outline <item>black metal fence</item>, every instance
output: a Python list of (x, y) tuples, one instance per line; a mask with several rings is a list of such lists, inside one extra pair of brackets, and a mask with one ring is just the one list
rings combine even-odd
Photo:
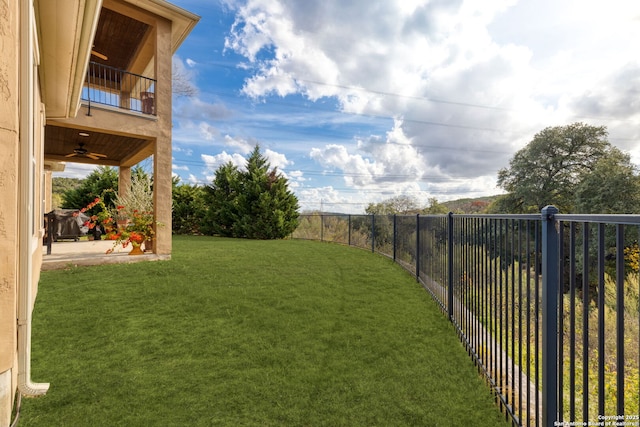
[(340, 243), (363, 248), (392, 258), (417, 278), (454, 324), (469, 354), (494, 390), (501, 409), (515, 426), (639, 425), (640, 389), (639, 243), (640, 237), (640, 215), (561, 215), (552, 207), (547, 207), (538, 215), (439, 215), (435, 216), (303, 215), (293, 237)]
[(90, 104), (95, 103), (151, 115), (156, 115), (155, 100), (155, 90), (156, 80), (95, 62), (90, 62), (88, 67), (87, 74), (81, 97)]

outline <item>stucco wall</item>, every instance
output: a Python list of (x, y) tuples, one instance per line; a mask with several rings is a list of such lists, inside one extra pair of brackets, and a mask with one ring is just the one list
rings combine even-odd
[(0, 426), (8, 425), (10, 421), (11, 411), (16, 384), (13, 380), (14, 376), (16, 345), (17, 265), (17, 219), (18, 127), (18, 19), (18, 4), (7, 0), (0, 0), (0, 49), (2, 53), (0, 61), (0, 154), (0, 228)]
[(172, 245), (171, 221), (172, 217), (172, 134), (171, 130), (172, 104), (172, 83), (171, 78), (172, 74), (171, 51), (171, 22), (159, 18), (156, 30), (157, 38), (156, 54), (159, 59), (156, 63), (158, 80), (157, 91), (158, 134), (154, 159), (154, 194), (156, 210), (155, 209), (156, 220), (161, 226), (156, 227), (156, 240), (154, 250), (159, 255), (171, 255)]

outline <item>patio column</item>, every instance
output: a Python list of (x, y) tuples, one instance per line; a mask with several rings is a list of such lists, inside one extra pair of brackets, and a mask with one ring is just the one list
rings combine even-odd
[(131, 187), (131, 167), (127, 166), (119, 166), (118, 193), (119, 197), (126, 197), (130, 193)]
[(172, 131), (171, 127), (172, 117), (172, 65), (171, 42), (171, 22), (159, 18), (156, 29), (156, 73), (157, 83), (155, 91), (156, 107), (158, 122), (158, 131), (155, 143), (154, 162), (154, 207), (155, 219), (157, 223), (154, 247), (154, 252), (159, 255), (170, 255), (172, 248), (172, 143)]

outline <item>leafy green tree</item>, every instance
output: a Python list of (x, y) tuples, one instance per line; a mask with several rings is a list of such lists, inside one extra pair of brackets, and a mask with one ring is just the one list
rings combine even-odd
[(428, 207), (424, 209), (424, 213), (427, 214), (435, 215), (448, 214), (450, 210), (448, 207), (438, 202), (437, 198), (433, 197), (435, 198), (429, 198), (429, 205)]
[(517, 152), (511, 160), (508, 168), (501, 169), (498, 174), (498, 186), (509, 192), (509, 196), (500, 200), (512, 212), (539, 212), (544, 206), (552, 204), (559, 208), (560, 212), (569, 213), (573, 211), (575, 203), (574, 194), (579, 184), (594, 168), (598, 161), (611, 151), (611, 146), (607, 140), (607, 128), (586, 125), (582, 123), (575, 123), (567, 126), (549, 127), (538, 133), (529, 144)]
[(80, 209), (90, 204), (97, 197), (102, 197), (104, 202), (107, 207), (114, 207), (114, 199), (118, 185), (118, 174), (117, 169), (107, 166), (99, 166), (88, 175), (77, 188), (70, 189), (64, 192), (62, 198), (62, 208), (73, 209)]
[(68, 191), (76, 188), (81, 185), (83, 180), (78, 178), (54, 177), (52, 179), (52, 209), (56, 209), (60, 208), (63, 204), (63, 194)]
[(406, 215), (417, 210), (417, 203), (413, 197), (405, 195), (399, 195), (382, 201), (378, 203), (370, 203), (365, 210), (365, 213), (369, 215), (376, 215), (373, 228), (369, 219), (359, 219), (353, 222), (353, 229), (367, 234), (369, 240), (375, 236), (375, 244), (377, 248), (383, 248), (390, 245), (393, 241), (394, 237), (393, 215)]
[(417, 210), (417, 202), (413, 197), (405, 195), (399, 195), (377, 203), (370, 203), (364, 211), (368, 214), (384, 215), (403, 214), (407, 214)]
[(598, 159), (590, 173), (585, 176), (577, 186), (575, 192), (575, 213), (588, 214), (592, 213), (603, 214), (631, 214), (640, 212), (640, 180), (637, 169), (632, 163), (629, 155), (613, 147), (606, 156)]
[(54, 177), (53, 177), (52, 180), (52, 191), (54, 194), (57, 193), (62, 195), (65, 192), (77, 188), (81, 185), (83, 180), (79, 178)]
[(203, 224), (206, 211), (205, 194), (205, 188), (201, 186), (186, 184), (181, 184), (179, 177), (174, 177), (172, 182), (173, 186), (172, 196), (173, 200), (172, 221), (172, 231), (176, 234), (201, 234), (201, 225)]
[(272, 169), (268, 161), (260, 152), (260, 148), (257, 145), (247, 159), (246, 171), (242, 171), (229, 162), (217, 170), (212, 184), (206, 187), (208, 211), (203, 229), (208, 234), (215, 234), (232, 237), (242, 237), (254, 239), (273, 239), (286, 237), (296, 229), (298, 217), (298, 200), (288, 187), (288, 180), (274, 168)]

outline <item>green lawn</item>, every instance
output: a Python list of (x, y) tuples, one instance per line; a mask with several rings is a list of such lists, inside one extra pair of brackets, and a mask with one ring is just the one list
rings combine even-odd
[(507, 426), (489, 391), (460, 343), (455, 332), (430, 297), (408, 274), (388, 259), (358, 249), (310, 241), (258, 241), (195, 237), (175, 237), (172, 261), (74, 268), (43, 273), (33, 319), (32, 374), (34, 381), (52, 383), (47, 396), (23, 400), (20, 426), (380, 426)]

